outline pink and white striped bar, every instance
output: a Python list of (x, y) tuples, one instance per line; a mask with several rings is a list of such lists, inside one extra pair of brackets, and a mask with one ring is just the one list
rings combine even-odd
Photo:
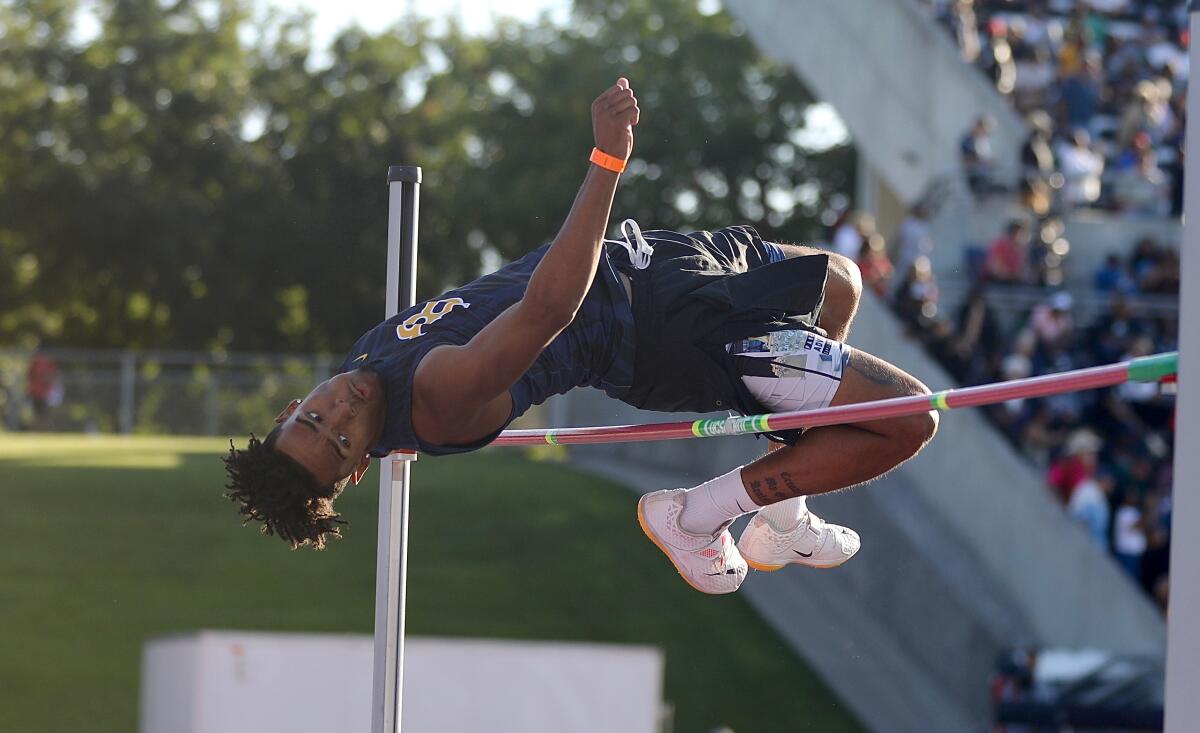
[(839, 406), (816, 410), (653, 424), (517, 430), (504, 431), (491, 445), (508, 446), (533, 445), (567, 445), (654, 441), (750, 434), (902, 417), (923, 413), (932, 409), (945, 410), (994, 404), (1013, 400), (1115, 386), (1128, 381), (1146, 382), (1159, 381), (1177, 373), (1177, 352), (1170, 352), (1117, 363), (1047, 375), (921, 395)]

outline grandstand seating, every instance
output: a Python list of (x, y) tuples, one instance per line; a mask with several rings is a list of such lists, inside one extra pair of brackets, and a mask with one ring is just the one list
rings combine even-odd
[[(852, 134), (861, 172), (882, 194), (860, 184), (860, 204), (877, 215), (880, 234), (895, 235), (891, 254), (902, 262), (890, 282), (874, 284), (908, 324), (907, 331), (962, 384), (1068, 369), (1174, 347), (1176, 340), (1183, 92), (1187, 73), (1185, 3), (1106, 0), (1085, 6), (1072, 0), (889, 0), (820, 4), (733, 0), (728, 5), (764, 49), (791, 65), (820, 98), (834, 104)], [(993, 424), (1027, 462), (1035, 488), (1058, 500), (1045, 508), (1092, 530), (1097, 558), (1127, 571), (1127, 578), (1103, 589), (1110, 599), (1123, 598), (1141, 583), (1148, 598), (1166, 604), (1174, 396), (1151, 390), (1122, 389), (1008, 406), (990, 412)], [(1010, 274), (989, 268), (989, 260), (1004, 255), (1018, 265)], [(1014, 243), (998, 241), (1012, 219), (1025, 222)], [(919, 265), (905, 237), (919, 231)], [(863, 346), (862, 319), (850, 339)], [(913, 222), (917, 205), (926, 216)]]

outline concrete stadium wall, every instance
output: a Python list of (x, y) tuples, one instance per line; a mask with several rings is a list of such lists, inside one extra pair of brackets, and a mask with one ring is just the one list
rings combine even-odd
[[(986, 112), (997, 121), (992, 141), (997, 160), (1015, 162), (1025, 134), (1024, 123), (978, 71), (963, 64), (952, 41), (914, 0), (812, 0), (806, 3), (789, 0), (726, 0), (727, 9), (743, 22), (762, 52), (792, 67), (819, 99), (833, 104), (850, 131), (856, 147), (903, 204), (912, 205), (934, 180), (960, 172), (958, 142), (976, 117)], [(1015, 166), (1001, 172), (1003, 180), (1015, 180)]]
[[(812, 665), (869, 728), (889, 733), (987, 730), (989, 721), (988, 682), (998, 651), (1016, 645), (1087, 647), (1162, 656), (1166, 628), (1159, 613), (1106, 555), (1096, 548), (1050, 497), (1038, 473), (975, 411), (948, 412), (938, 437), (921, 456), (871, 486), (814, 499), (810, 505), (825, 518), (856, 528), (863, 535), (863, 548), (854, 560), (837, 570), (790, 569), (770, 575), (753, 573), (742, 592), (798, 653)], [(638, 492), (695, 484), (758, 456), (763, 442), (744, 437), (647, 444), (574, 447), (569, 456), (578, 467), (614, 478)], [(907, 341), (896, 318), (873, 298), (864, 301), (850, 341), (858, 347), (894, 361), (936, 389), (952, 386), (946, 375), (917, 345)], [(682, 418), (634, 410), (590, 390), (577, 390), (549, 405), (552, 423), (574, 425), (639, 422)]]

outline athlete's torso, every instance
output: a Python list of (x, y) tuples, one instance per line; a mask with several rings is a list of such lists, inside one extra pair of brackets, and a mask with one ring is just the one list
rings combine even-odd
[[(373, 455), (383, 455), (393, 450), (413, 450), (432, 455), (463, 452), (480, 448), (495, 438), (495, 433), (469, 445), (439, 446), (421, 442), (413, 430), (411, 418), (411, 386), (417, 365), (430, 350), (441, 345), (463, 345), (499, 315), (522, 298), (531, 275), (550, 245), (544, 245), (497, 271), (406, 310), (376, 326), (357, 340), (341, 369), (346, 372), (365, 365), (377, 370), (383, 378), (387, 409), (383, 433)], [(545, 348), (528, 371), (510, 388), (512, 410), (501, 429), (533, 405), (578, 386), (594, 386), (620, 400), (632, 382), (634, 340), (632, 311), (606, 251), (601, 257), (596, 277), (571, 325)]]

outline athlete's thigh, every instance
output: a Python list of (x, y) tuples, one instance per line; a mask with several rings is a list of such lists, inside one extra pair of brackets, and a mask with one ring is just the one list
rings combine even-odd
[(877, 357), (859, 349), (847, 349), (848, 353), (837, 391), (830, 405), (833, 406), (930, 393), (924, 384), (903, 370)]
[(806, 410), (928, 393), (928, 389), (916, 378), (884, 360), (843, 343), (800, 330), (774, 333), (737, 343), (733, 352), (751, 359), (743, 371), (743, 381), (763, 406), (774, 412)]

